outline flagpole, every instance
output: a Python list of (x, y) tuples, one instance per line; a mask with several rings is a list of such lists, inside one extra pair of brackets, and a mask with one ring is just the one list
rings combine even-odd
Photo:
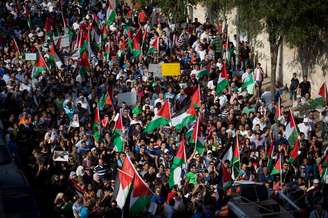
[(195, 145), (195, 149), (194, 147), (195, 151), (198, 151), (196, 149), (197, 145), (198, 137), (199, 121), (199, 116), (196, 121), (196, 134)]
[(283, 154), (280, 154), (280, 161), (279, 159), (280, 163), (280, 168), (281, 166), (280, 175), (280, 184), (282, 188), (282, 164), (281, 155)]
[(19, 55), (21, 55), (21, 53), (17, 43), (15, 37), (13, 37), (14, 43), (18, 51)]

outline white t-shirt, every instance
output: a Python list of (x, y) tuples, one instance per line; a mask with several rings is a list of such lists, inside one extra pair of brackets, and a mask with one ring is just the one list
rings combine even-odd
[(299, 125), (298, 123), (298, 127), (301, 133), (302, 132), (303, 132), (305, 136), (305, 138), (304, 136), (305, 140), (308, 140), (308, 134), (310, 130), (311, 130), (310, 125), (305, 125), (304, 123), (300, 123)]

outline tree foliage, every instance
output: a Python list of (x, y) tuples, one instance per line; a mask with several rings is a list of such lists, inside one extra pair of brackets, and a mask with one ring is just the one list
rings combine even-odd
[[(297, 47), (300, 55), (299, 57), (303, 67), (313, 66), (318, 59), (328, 49), (313, 48), (314, 45), (319, 46), (317, 45), (325, 46), (327, 40), (328, 10), (328, 1), (306, 0), (273, 0), (234, 0), (234, 6), (238, 8), (238, 14), (239, 18), (237, 24), (240, 29), (248, 33), (250, 37), (254, 37), (265, 29), (268, 32), (269, 36), (271, 59), (271, 70), (272, 86), (275, 82), (275, 75), (277, 60), (279, 46), (282, 42), (284, 40), (291, 46)], [(309, 48), (316, 50), (311, 52), (310, 52)], [(308, 62), (312, 60), (310, 64)]]
[(188, 14), (187, 10), (188, 6), (194, 6), (198, 4), (202, 0), (145, 0), (145, 4), (151, 4), (160, 8), (163, 13), (174, 22), (185, 22), (188, 15)]

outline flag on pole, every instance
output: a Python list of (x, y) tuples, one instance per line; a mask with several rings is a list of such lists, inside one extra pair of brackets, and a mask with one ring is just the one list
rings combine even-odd
[(144, 132), (149, 133), (153, 133), (155, 129), (157, 129), (163, 126), (167, 126), (170, 125), (171, 115), (170, 109), (170, 105), (169, 100), (166, 100), (158, 111), (154, 118), (146, 125)]
[(318, 94), (326, 100), (328, 95), (327, 94), (327, 87), (325, 81), (320, 88), (319, 91), (319, 93)]
[(123, 166), (122, 166), (121, 170), (134, 178), (133, 181), (132, 192), (131, 190), (129, 209), (130, 207), (130, 214), (134, 216), (140, 215), (149, 205), (151, 201), (151, 198), (153, 194), (146, 183), (145, 183), (136, 170), (133, 164), (129, 158), (130, 157), (126, 157), (123, 162)]
[(49, 50), (48, 55), (49, 53), (49, 57), (48, 59), (51, 64), (56, 66), (59, 70), (61, 68), (63, 64), (61, 60), (56, 52), (56, 47), (54, 43), (55, 42), (52, 42), (50, 47)]
[(176, 185), (180, 186), (182, 178), (184, 167), (185, 166), (187, 161), (186, 156), (185, 145), (185, 141), (183, 138), (180, 143), (175, 157), (174, 157), (172, 165), (170, 170), (169, 181), (169, 186), (172, 187)]
[(232, 167), (232, 179), (234, 180), (238, 178), (240, 169), (240, 148), (239, 144), (238, 135), (236, 137), (236, 143), (233, 149), (233, 154), (231, 163)]
[(286, 139), (287, 139), (290, 146), (293, 147), (295, 144), (299, 134), (298, 133), (297, 129), (292, 110), (289, 110), (289, 122), (287, 124), (285, 133)]
[(281, 97), (279, 97), (278, 100), (277, 104), (275, 108), (275, 119), (278, 121), (282, 121), (283, 117), (284, 118), (282, 114), (281, 107)]
[(37, 55), (37, 59), (33, 68), (32, 73), (32, 78), (36, 78), (41, 74), (45, 73), (47, 71), (47, 67), (48, 68), (46, 63), (40, 51), (38, 49)]
[(221, 75), (219, 76), (216, 88), (216, 95), (220, 96), (223, 92), (229, 85), (229, 83), (224, 74), (223, 76), (221, 72)]
[(233, 181), (230, 173), (226, 167), (224, 165), (223, 159), (221, 162), (221, 168), (222, 178), (222, 182), (223, 190), (226, 191), (232, 186)]
[(16, 40), (14, 36), (13, 40), (15, 49), (19, 54), (20, 56), (21, 53)]
[(136, 170), (134, 167), (134, 166), (129, 157), (125, 157), (124, 161), (123, 159), (123, 164), (121, 170), (126, 173), (132, 176), (133, 177), (135, 176)]
[(205, 147), (203, 143), (203, 141), (199, 140), (199, 137), (201, 133), (200, 128), (200, 121), (199, 116), (198, 118), (194, 124), (192, 128), (193, 128), (192, 137), (191, 139), (194, 144), (195, 142), (195, 150), (196, 150), (198, 154), (203, 154), (204, 150), (205, 152)]
[(294, 146), (290, 153), (289, 163), (293, 163), (297, 158), (299, 154), (298, 151), (299, 153), (300, 146), (301, 142), (300, 144), (300, 140), (299, 137), (296, 141), (296, 142)]
[(281, 160), (281, 155), (280, 153), (279, 157), (276, 162), (272, 171), (271, 170), (271, 175), (273, 175), (280, 174), (282, 169)]
[(148, 50), (148, 54), (158, 53), (159, 51), (159, 37), (155, 37), (150, 41), (150, 45)]
[(192, 95), (190, 104), (187, 110), (184, 112), (178, 115), (173, 117), (171, 122), (177, 131), (178, 130), (183, 129), (181, 128), (186, 127), (191, 123), (196, 120), (197, 115), (199, 110), (201, 106), (200, 88), (198, 85), (198, 87)]
[(121, 110), (116, 116), (115, 120), (116, 120), (114, 128), (112, 133), (112, 137), (113, 143), (115, 147), (115, 151), (118, 152), (123, 152), (124, 148), (124, 140), (122, 136), (123, 132), (123, 126), (122, 115)]
[(273, 164), (273, 156), (274, 146), (274, 142), (272, 139), (269, 149), (267, 151), (267, 157), (268, 161), (267, 166), (270, 172), (272, 170)]
[(243, 88), (245, 88), (248, 94), (249, 94), (253, 95), (254, 93), (254, 89), (256, 82), (255, 82), (253, 73), (249, 73), (248, 77), (244, 80), (242, 87)]
[(226, 79), (227, 80), (229, 80), (229, 74), (227, 68), (226, 63), (223, 63), (222, 67), (221, 76), (222, 77)]
[(109, 27), (110, 26), (115, 22), (116, 16), (116, 11), (112, 9), (111, 10), (109, 6), (106, 13), (106, 23)]
[(119, 189), (116, 198), (117, 204), (119, 208), (123, 209), (123, 208), (125, 204), (131, 187), (133, 180), (133, 176), (130, 175), (123, 171), (119, 169), (118, 168), (118, 173)]
[(196, 77), (198, 80), (202, 78), (203, 76), (208, 75), (208, 71), (209, 73), (208, 69), (205, 68), (205, 69), (200, 70), (196, 72)]
[(134, 178), (133, 184), (133, 188), (130, 197), (130, 214), (135, 216), (138, 215), (142, 214), (147, 208), (150, 204), (153, 193), (152, 192), (137, 172), (136, 171)]

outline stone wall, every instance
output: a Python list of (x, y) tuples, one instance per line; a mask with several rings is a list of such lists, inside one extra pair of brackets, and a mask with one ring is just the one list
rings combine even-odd
[[(277, 80), (281, 80), (285, 85), (286, 83), (288, 87), (293, 73), (297, 73), (300, 81), (302, 80), (303, 71), (300, 63), (298, 59), (298, 53), (296, 48), (290, 48), (287, 43), (283, 42), (283, 46), (281, 46), (278, 57), (278, 61), (276, 73), (277, 77)], [(269, 77), (271, 74), (271, 62), (270, 49), (267, 32), (263, 32), (258, 35), (254, 43), (254, 50), (259, 62), (261, 63), (262, 67)], [(312, 87), (311, 94), (313, 97), (317, 96), (319, 89), (323, 82), (328, 81), (328, 72), (325, 76), (323, 73), (323, 65), (315, 65), (309, 74), (308, 78), (311, 82)], [(228, 32), (230, 40), (233, 40), (233, 35), (237, 32), (235, 24), (236, 10), (232, 10), (228, 15), (227, 13)], [(193, 8), (192, 18), (197, 17), (200, 22), (204, 22), (207, 16), (207, 11), (205, 7), (199, 5)], [(323, 59), (326, 57), (322, 57)]]

